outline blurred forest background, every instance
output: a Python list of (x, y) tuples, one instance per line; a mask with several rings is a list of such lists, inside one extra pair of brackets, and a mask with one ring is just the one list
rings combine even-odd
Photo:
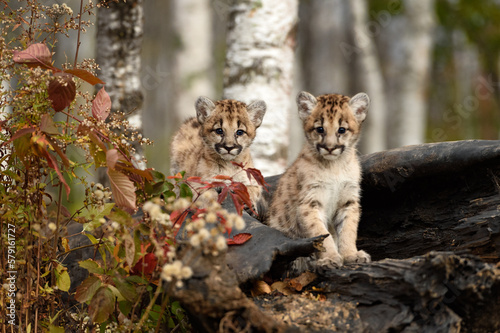
[[(258, 18), (260, 11), (277, 16), (276, 20), (263, 17), (262, 24), (282, 29), (278, 22), (291, 22), (293, 26), (284, 39), (274, 42), (277, 48), (282, 42), (292, 49), (293, 57), (281, 59), (292, 67), (293, 73), (289, 77), (288, 102), (279, 106), (270, 101), (269, 115), (281, 107), (281, 121), (274, 121), (279, 136), (287, 136), (280, 151), (281, 164), (276, 168), (263, 171), (266, 176), (283, 170), (284, 166), (295, 158), (302, 144), (302, 135), (294, 101), (298, 91), (305, 90), (316, 95), (335, 92), (351, 96), (363, 90), (370, 95), (372, 102), (360, 147), (360, 153), (368, 153), (410, 144), (467, 139), (499, 139), (500, 127), (500, 0), (494, 0), (287, 0), (148, 0), (131, 2), (143, 7), (144, 25), (139, 79), (144, 98), (141, 112), (144, 135), (156, 143), (145, 151), (149, 166), (167, 174), (169, 163), (169, 142), (173, 133), (184, 119), (195, 114), (193, 103), (199, 95), (205, 95), (215, 100), (227, 95), (248, 102), (248, 95), (239, 97), (227, 92), (228, 59), (227, 52), (239, 32), (245, 38), (245, 31), (235, 32), (234, 26), (242, 20), (241, 15)], [(95, 58), (95, 40), (96, 29), (85, 34), (83, 57)], [(75, 42), (70, 38), (57, 44), (56, 55), (74, 54)], [(263, 129), (255, 147), (265, 141), (268, 134)], [(68, 0), (67, 4), (76, 10), (81, 1)], [(282, 130), (283, 125), (291, 130)], [(249, 94), (254, 98), (265, 98)]]

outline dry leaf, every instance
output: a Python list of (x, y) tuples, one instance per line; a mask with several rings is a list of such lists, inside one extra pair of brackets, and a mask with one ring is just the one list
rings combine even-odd
[(261, 280), (254, 282), (252, 287), (251, 292), (252, 297), (255, 297), (260, 295), (269, 294), (272, 292), (271, 287), (265, 282)]

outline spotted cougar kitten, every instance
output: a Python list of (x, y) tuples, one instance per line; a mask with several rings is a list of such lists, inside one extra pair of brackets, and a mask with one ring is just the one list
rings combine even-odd
[(218, 175), (232, 176), (234, 180), (246, 185), (255, 208), (261, 196), (261, 188), (254, 180), (250, 181), (245, 172), (230, 162), (242, 163), (246, 168), (254, 168), (249, 148), (255, 137), (257, 128), (261, 125), (263, 117), (266, 111), (266, 105), (264, 101), (256, 101), (248, 105), (242, 102), (230, 99), (215, 101), (203, 96), (198, 98), (195, 104), (196, 116), (186, 120), (174, 136), (171, 146), (171, 173), (175, 174), (184, 170), (188, 176), (198, 176), (205, 180), (209, 180)]
[(336, 94), (329, 94), (316, 97), (306, 92), (301, 92), (297, 98), (298, 112), (303, 124), (306, 142), (299, 156), (281, 178), (274, 194), (269, 212), (268, 225), (281, 231), (290, 238), (304, 238), (330, 234), (323, 242), (325, 251), (316, 255), (312, 267), (321, 270), (336, 268), (346, 263), (370, 262), (370, 256), (364, 251), (357, 249), (356, 244), (358, 224), (360, 217), (360, 191), (361, 169), (356, 152), (356, 147), (360, 134), (361, 125), (366, 116), (370, 101), (366, 93), (360, 93), (351, 98)]

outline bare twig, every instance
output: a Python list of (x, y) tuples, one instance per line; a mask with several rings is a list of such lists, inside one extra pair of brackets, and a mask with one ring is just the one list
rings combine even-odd
[(80, 38), (81, 30), (81, 21), (83, 13), (83, 0), (81, 0), (80, 5), (80, 7), (78, 19), (78, 28), (77, 45), (75, 55), (74, 63), (73, 68), (76, 68), (78, 58), (79, 48), (81, 44)]

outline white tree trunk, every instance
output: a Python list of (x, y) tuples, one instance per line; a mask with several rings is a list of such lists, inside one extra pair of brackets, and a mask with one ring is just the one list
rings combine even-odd
[(403, 3), (405, 23), (398, 32), (400, 39), (394, 43), (400, 43), (402, 50), (401, 58), (403, 62), (398, 70), (400, 74), (394, 97), (395, 106), (394, 121), (394, 141), (391, 141), (391, 146), (395, 147), (423, 143), (425, 139), (425, 129), (427, 117), (427, 103), (426, 92), (428, 81), (435, 23), (434, 10), (434, 0), (408, 0)]
[[(142, 116), (143, 94), (140, 75), (141, 69), (141, 54), (143, 30), (143, 0), (130, 0), (126, 2), (110, 2), (108, 6), (98, 8), (97, 18), (96, 60), (100, 68), (99, 78), (105, 82), (105, 90), (109, 94), (112, 103), (111, 112), (120, 111), (128, 115), (127, 119), (136, 132), (142, 132)], [(139, 145), (135, 145), (137, 162), (140, 168), (146, 166), (142, 162), (142, 151)], [(105, 182), (106, 176), (101, 173), (99, 177), (101, 182)]]
[(227, 43), (226, 65), (224, 75), (224, 97), (240, 100), (248, 103), (254, 100), (261, 99), (267, 103), (267, 110), (263, 123), (257, 132), (257, 136), (252, 147), (252, 152), (256, 168), (260, 169), (265, 176), (273, 175), (283, 172), (286, 166), (286, 158), (288, 143), (289, 114), (292, 110), (292, 98), (294, 53), (295, 39), (295, 27), (297, 22), (298, 0), (235, 0), (230, 9)]
[(370, 153), (387, 149), (386, 138), (386, 133), (387, 107), (385, 94), (383, 77), (376, 47), (372, 32), (369, 30), (367, 0), (352, 0), (347, 3), (349, 3), (352, 19), (352, 25), (354, 33), (354, 45), (344, 44), (339, 45), (348, 62), (354, 54), (358, 54), (360, 66), (359, 75), (357, 80), (364, 91), (369, 95), (371, 102), (367, 118), (363, 126), (363, 132), (359, 149), (363, 153)]
[(175, 83), (175, 111), (180, 120), (195, 114), (194, 103), (199, 96), (203, 95), (213, 99), (217, 98), (213, 95), (215, 89), (209, 74), (213, 65), (212, 48), (212, 14), (209, 0), (173, 0), (171, 3), (174, 33), (179, 44), (179, 49), (176, 50), (173, 69), (173, 75)]
[(142, 46), (143, 26), (143, 0), (130, 0), (124, 3), (109, 3), (109, 7), (102, 7), (98, 8), (97, 25), (97, 35), (96, 60), (101, 70), (99, 76), (106, 84), (105, 88), (110, 96), (112, 103), (112, 112), (119, 110), (129, 115), (130, 123), (140, 130), (142, 126), (142, 118), (141, 114), (143, 99), (143, 95), (140, 76), (141, 66), (141, 59), (140, 55)]

